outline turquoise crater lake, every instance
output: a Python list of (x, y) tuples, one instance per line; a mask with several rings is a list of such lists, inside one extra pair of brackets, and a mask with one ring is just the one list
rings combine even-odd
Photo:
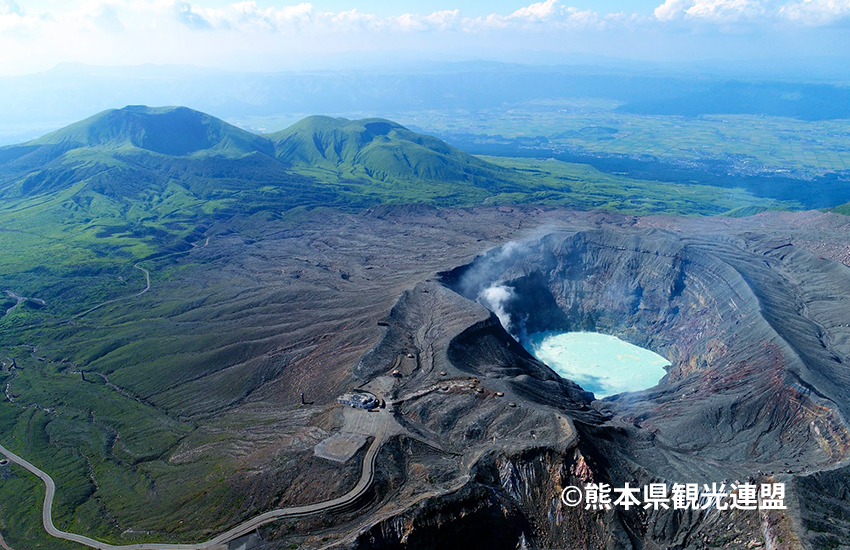
[(642, 390), (655, 386), (666, 373), (664, 367), (670, 364), (664, 357), (609, 335), (590, 332), (540, 332), (529, 335), (523, 346), (538, 359), (545, 363), (562, 377), (573, 381), (600, 398), (624, 392)]

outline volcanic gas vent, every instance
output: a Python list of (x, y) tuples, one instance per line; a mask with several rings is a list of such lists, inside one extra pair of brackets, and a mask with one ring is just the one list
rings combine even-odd
[(695, 357), (695, 367), (708, 356), (697, 341), (679, 342), (668, 334), (670, 327), (686, 322), (682, 311), (692, 311), (701, 324), (698, 329), (703, 332), (711, 325), (711, 315), (698, 317), (698, 309), (705, 313), (714, 303), (686, 288), (682, 243), (662, 232), (589, 231), (569, 234), (552, 234), (535, 241), (511, 243), (445, 275), (446, 284), (460, 294), (489, 308), (499, 319), (504, 328), (529, 350), (540, 349), (542, 336), (580, 332), (597, 332), (618, 337), (681, 363), (682, 358)]
[[(699, 449), (721, 460), (773, 461), (781, 459), (831, 462), (846, 454), (849, 440), (841, 409), (847, 408), (837, 380), (843, 379), (841, 339), (823, 339), (824, 331), (841, 331), (841, 320), (826, 311), (816, 319), (820, 304), (805, 305), (817, 292), (806, 287), (805, 272), (819, 282), (828, 280), (840, 286), (850, 282), (850, 273), (838, 273), (807, 253), (793, 249), (793, 262), (785, 260), (792, 251), (786, 245), (777, 248), (764, 237), (710, 239), (652, 229), (610, 228), (548, 234), (542, 238), (512, 243), (486, 253), (469, 264), (442, 274), (442, 283), (467, 299), (486, 305), (515, 340), (527, 344), (539, 333), (598, 332), (655, 352), (670, 362), (667, 374), (654, 388), (610, 398), (604, 406), (654, 430), (658, 439), (671, 449), (690, 453)], [(591, 391), (586, 380), (567, 376)], [(454, 357), (471, 357), (467, 350)]]

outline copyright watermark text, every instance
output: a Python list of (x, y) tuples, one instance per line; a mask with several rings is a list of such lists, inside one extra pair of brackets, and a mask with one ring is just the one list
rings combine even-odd
[(642, 487), (632, 486), (627, 482), (623, 487), (616, 487), (603, 483), (591, 483), (582, 487), (568, 486), (561, 491), (560, 499), (563, 504), (569, 507), (583, 506), (585, 510), (608, 510), (614, 507), (620, 507), (627, 511), (633, 507), (658, 510), (667, 509), (682, 510), (782, 510), (787, 508), (784, 503), (785, 493), (785, 483), (765, 483), (760, 485), (745, 483), (716, 483), (699, 485), (695, 483), (675, 484), (670, 487), (665, 483), (651, 483)]

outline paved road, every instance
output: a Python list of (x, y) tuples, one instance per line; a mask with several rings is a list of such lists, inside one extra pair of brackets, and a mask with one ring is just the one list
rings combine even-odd
[(4, 550), (13, 550), (12, 548), (8, 546), (4, 539), (3, 538), (1, 533), (0, 535), (0, 548), (2, 548)]
[[(328, 501), (302, 506), (278, 509), (267, 512), (238, 525), (208, 541), (194, 544), (181, 544), (149, 543), (125, 545), (113, 545), (80, 535), (59, 530), (54, 526), (52, 518), (52, 508), (56, 490), (55, 482), (49, 475), (17, 455), (0, 445), (0, 453), (38, 477), (45, 485), (46, 489), (42, 512), (43, 525), (48, 534), (54, 537), (78, 543), (85, 546), (99, 550), (226, 550), (228, 542), (250, 533), (259, 527), (277, 520), (305, 516), (341, 508), (352, 503), (369, 489), (374, 479), (375, 460), (380, 449), (387, 437), (387, 429), (390, 423), (390, 414), (384, 410), (376, 414), (379, 418), (371, 418), (374, 440), (365, 454), (361, 476), (353, 489), (344, 495)], [(146, 284), (144, 289), (136, 293), (106, 301), (75, 315), (74, 318), (78, 318), (108, 304), (142, 295), (150, 290), (150, 273), (137, 264), (133, 266), (145, 274)], [(0, 535), (0, 549), (11, 550), (6, 546)], [(209, 237), (204, 245), (198, 248), (203, 248), (209, 244)]]
[(42, 480), (46, 487), (42, 516), (44, 528), (51, 536), (81, 544), (99, 550), (225, 550), (228, 542), (252, 532), (262, 525), (285, 518), (294, 518), (334, 510), (348, 505), (364, 494), (372, 484), (377, 454), (385, 440), (390, 416), (385, 410), (379, 413), (371, 413), (381, 417), (373, 441), (364, 458), (361, 476), (354, 488), (346, 494), (331, 500), (309, 505), (272, 510), (249, 520), (227, 531), (208, 541), (195, 544), (162, 544), (152, 543), (125, 545), (112, 545), (83, 536), (59, 530), (54, 526), (52, 518), (52, 507), (56, 489), (55, 484), (50, 476), (35, 466), (0, 445), (0, 452), (13, 462), (24, 468)]

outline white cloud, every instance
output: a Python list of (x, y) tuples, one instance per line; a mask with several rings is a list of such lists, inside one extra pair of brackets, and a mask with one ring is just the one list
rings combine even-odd
[(655, 9), (654, 13), (657, 19), (664, 21), (679, 19), (686, 19), (721, 22), (737, 21), (746, 18), (752, 18), (764, 14), (765, 10), (760, 0), (667, 0)]
[(196, 12), (189, 2), (175, 2), (174, 7), (177, 19), (183, 23), (186, 26), (193, 29), (209, 29), (212, 27), (208, 20), (200, 13)]
[[(126, 28), (158, 27), (172, 23), (194, 31), (226, 30), (250, 33), (262, 32), (283, 33), (295, 30), (330, 32), (356, 32), (382, 30), (398, 32), (456, 32), (477, 33), (483, 31), (546, 29), (555, 32), (566, 29), (600, 30), (623, 26), (650, 25), (653, 21), (708, 22), (726, 23), (735, 21), (802, 22), (813, 25), (828, 24), (850, 15), (850, 0), (666, 0), (654, 9), (654, 18), (634, 13), (600, 13), (596, 11), (571, 7), (562, 0), (548, 0), (532, 3), (506, 14), (494, 13), (479, 15), (464, 14), (460, 8), (426, 13), (407, 13), (391, 16), (380, 16), (355, 9), (339, 12), (318, 11), (311, 3), (305, 2), (284, 6), (270, 6), (270, 0), (245, 0), (214, 7), (205, 6), (205, 0), (87, 0), (64, 12), (57, 10), (50, 15), (68, 31), (97, 29), (114, 33)], [(17, 0), (0, 0), (0, 24), (3, 28), (20, 27), (27, 16)], [(28, 16), (31, 26), (42, 18)]]
[[(607, 13), (571, 7), (568, 0), (547, 0), (531, 3), (503, 13), (472, 14), (461, 8), (425, 13), (407, 13), (385, 16), (354, 9), (340, 12), (320, 11), (312, 3), (295, 1), (282, 7), (271, 0), (241, 0), (223, 4), (205, 0), (89, 0), (50, 3), (51, 13), (29, 13), (24, 0), (0, 0), (0, 75), (48, 69), (61, 61), (77, 61), (95, 64), (176, 63), (234, 67), (276, 65), (315, 55), (367, 51), (392, 53), (402, 50), (457, 52), (459, 57), (488, 57), (491, 50), (602, 51), (631, 58), (633, 46), (616, 37), (619, 32), (646, 32), (652, 41), (648, 47), (662, 47), (664, 22), (674, 21), (678, 26), (716, 25), (723, 33), (737, 24), (743, 28), (795, 28), (834, 24), (850, 17), (850, 0), (664, 0), (652, 13)], [(27, 50), (26, 58), (14, 53)]]
[[(302, 27), (310, 23), (318, 28), (345, 32), (381, 29), (399, 31), (447, 31), (476, 32), (483, 29), (523, 28), (535, 24), (548, 24), (554, 28), (567, 24), (573, 25), (596, 24), (600, 18), (592, 11), (565, 7), (557, 0), (547, 0), (523, 7), (507, 15), (494, 13), (476, 17), (463, 16), (460, 9), (438, 11), (428, 14), (405, 13), (397, 16), (381, 17), (354, 9), (337, 13), (316, 11), (311, 4), (306, 3), (278, 8), (259, 8), (256, 1), (244, 1), (221, 8), (209, 8), (191, 7), (191, 13), (200, 17), (213, 28), (248, 30), (280, 31), (294, 25)], [(192, 27), (202, 28), (193, 20), (183, 22)], [(189, 9), (183, 8), (179, 14), (189, 13)]]
[(535, 3), (517, 10), (508, 17), (508, 19), (543, 20), (549, 20), (557, 13), (560, 7), (557, 0), (547, 0), (544, 2)]
[[(572, 7), (565, 10), (565, 23), (575, 26), (589, 26), (599, 24), (599, 17), (597, 13), (590, 10), (580, 10)], [(613, 22), (616, 19), (609, 19)]]
[(764, 25), (787, 24), (802, 24), (812, 26), (830, 25), (850, 17), (850, 0), (674, 0), (666, 0), (654, 10), (655, 17), (660, 21), (683, 20), (724, 23), (740, 21)]
[(120, 16), (120, 12), (124, 9), (125, 5), (121, 0), (91, 0), (84, 3), (80, 9), (76, 14), (77, 19), (81, 22), (81, 26), (89, 30), (99, 30), (111, 32), (119, 32), (125, 28)]
[(0, 0), (0, 15), (14, 15), (23, 16), (23, 9), (20, 4), (13, 0)]
[(207, 23), (206, 28), (212, 28), (238, 30), (250, 32), (263, 31), (277, 32), (289, 26), (297, 27), (308, 23), (315, 17), (315, 11), (313, 5), (309, 3), (303, 3), (277, 8), (271, 7), (265, 8), (259, 7), (256, 1), (243, 1), (219, 8), (207, 8), (191, 6), (191, 10)]
[(663, 4), (657, 7), (654, 11), (655, 16), (660, 20), (665, 21), (671, 20), (684, 14), (685, 10), (689, 3), (689, 0), (666, 0)]
[(461, 25), (465, 20), (461, 15), (459, 9), (453, 10), (445, 10), (434, 12), (428, 15), (424, 15), (407, 13), (387, 20), (387, 25), (402, 31), (454, 31), (461, 30)]
[(719, 20), (723, 21), (734, 20), (744, 17), (751, 17), (762, 13), (763, 9), (760, 3), (754, 0), (695, 0), (692, 6), (686, 10), (687, 15), (693, 17)]
[(604, 13), (571, 7), (560, 0), (548, 0), (532, 3), (506, 14), (493, 13), (473, 16), (456, 9), (438, 11), (429, 14), (409, 13), (385, 17), (355, 9), (339, 12), (318, 11), (311, 3), (305, 2), (284, 6), (270, 6), (270, 0), (244, 0), (217, 7), (204, 6), (205, 0), (93, 0), (69, 4), (67, 11), (57, 10), (48, 17), (28, 15), (17, 0), (0, 0), (0, 29), (16, 29), (49, 26), (49, 19), (54, 19), (66, 34), (82, 31), (120, 32), (126, 29), (156, 28), (173, 25), (195, 31), (225, 30), (252, 33), (260, 32), (283, 33), (295, 30), (323, 32), (356, 32), (382, 30), (401, 32), (464, 32), (469, 33), (517, 29), (547, 29), (555, 32), (566, 29), (598, 30), (650, 24), (654, 21), (693, 21), (725, 23), (734, 21), (801, 22), (811, 25), (831, 24), (850, 15), (850, 0), (666, 0), (654, 10), (654, 18), (632, 13)]
[(492, 14), (464, 20), (465, 28), (470, 31), (508, 29), (547, 29), (555, 31), (580, 28), (599, 30), (604, 26), (602, 21), (607, 21), (608, 25), (617, 23), (630, 24), (638, 19), (628, 17), (608, 18), (610, 14), (602, 16), (591, 10), (582, 10), (572, 7), (566, 7), (556, 0), (548, 0), (544, 2), (535, 3), (515, 11), (509, 15)]
[(798, 22), (807, 25), (829, 25), (850, 18), (850, 0), (802, 0), (789, 3), (781, 7), (779, 11), (780, 15), (793, 22)]
[(37, 33), (41, 27), (46, 17), (38, 17), (28, 14), (19, 3), (13, 0), (0, 0), (0, 33), (14, 35)]
[(425, 19), (431, 28), (442, 30), (456, 30), (458, 23), (462, 21), (459, 8), (452, 10), (444, 10), (435, 12), (425, 17)]

